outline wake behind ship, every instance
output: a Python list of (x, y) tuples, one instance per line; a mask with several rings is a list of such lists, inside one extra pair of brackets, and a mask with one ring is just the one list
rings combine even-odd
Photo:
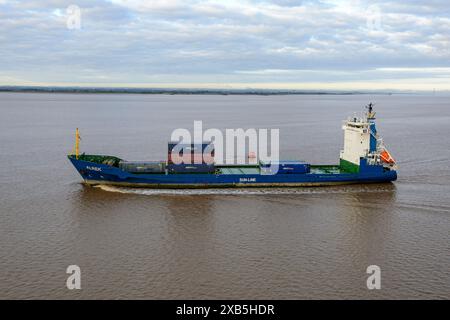
[[(115, 185), (133, 187), (166, 188), (267, 187), (287, 187), (320, 186), (342, 184), (391, 182), (397, 179), (397, 167), (395, 161), (387, 150), (376, 129), (373, 105), (369, 104), (363, 116), (348, 118), (343, 125), (344, 135), (344, 147), (340, 154), (340, 163), (335, 165), (315, 165), (298, 161), (278, 161), (274, 163), (267, 163), (261, 162), (253, 164), (237, 165), (215, 164), (213, 159), (203, 159), (201, 164), (184, 163), (178, 164), (174, 162), (171, 156), (176, 144), (169, 143), (169, 156), (167, 161), (150, 161), (140, 162), (126, 161), (115, 156), (86, 154), (79, 154), (79, 134), (77, 128), (76, 137), (75, 153), (67, 156), (87, 185)], [(200, 146), (190, 145), (192, 151), (187, 155), (191, 159), (204, 154), (205, 149), (213, 147), (209, 144), (204, 144)], [(209, 154), (214, 155), (214, 151)]]

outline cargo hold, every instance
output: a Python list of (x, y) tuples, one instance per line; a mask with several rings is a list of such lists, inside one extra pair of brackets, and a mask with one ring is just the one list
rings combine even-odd
[(310, 172), (310, 164), (304, 162), (298, 161), (276, 161), (272, 162), (260, 162), (261, 174), (304, 174)]
[(133, 161), (120, 161), (119, 164), (119, 168), (125, 171), (132, 173), (164, 173), (166, 168), (166, 163), (162, 161), (143, 161), (139, 162)]
[(183, 164), (185, 163), (179, 164), (175, 164), (169, 163), (167, 167), (169, 173), (214, 173), (216, 167), (212, 164)]

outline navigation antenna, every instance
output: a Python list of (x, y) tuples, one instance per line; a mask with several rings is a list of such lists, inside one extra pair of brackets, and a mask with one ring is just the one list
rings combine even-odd
[(367, 118), (368, 120), (372, 120), (375, 119), (375, 114), (377, 114), (373, 111), (373, 107), (376, 105), (371, 102), (366, 106), (365, 107), (367, 110)]

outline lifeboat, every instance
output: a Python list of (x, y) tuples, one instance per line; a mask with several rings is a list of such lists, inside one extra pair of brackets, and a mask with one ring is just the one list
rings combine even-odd
[(383, 150), (380, 154), (380, 157), (383, 162), (390, 164), (394, 164), (396, 163), (394, 159), (391, 155), (387, 150)]

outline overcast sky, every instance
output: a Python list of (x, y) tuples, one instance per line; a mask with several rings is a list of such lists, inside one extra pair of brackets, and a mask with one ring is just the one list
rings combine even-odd
[(25, 1), (0, 0), (0, 85), (60, 85), (182, 87), (340, 89), (375, 89), (450, 90), (450, 6), (448, 0), (370, 1), (352, 0), (348, 1), (242, 0), (205, 1), (195, 0), (81, 0), (59, 1), (55, 0)]

